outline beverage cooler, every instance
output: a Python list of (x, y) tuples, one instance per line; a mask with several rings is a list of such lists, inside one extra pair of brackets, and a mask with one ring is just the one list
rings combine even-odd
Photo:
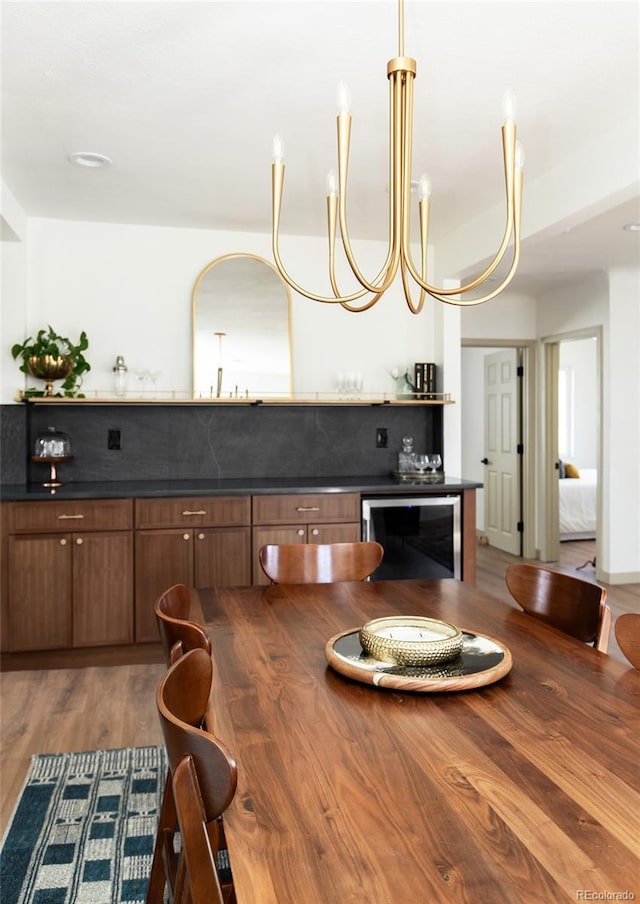
[(460, 522), (461, 499), (459, 495), (427, 495), (404, 497), (362, 497), (362, 539), (378, 541), (384, 548), (384, 559), (370, 578), (373, 580), (461, 578), (461, 545)]

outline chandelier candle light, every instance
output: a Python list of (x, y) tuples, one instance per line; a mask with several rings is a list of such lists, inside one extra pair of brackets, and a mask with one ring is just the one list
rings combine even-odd
[[(404, 55), (404, 0), (398, 0), (399, 55), (388, 62), (390, 120), (389, 202), (389, 240), (386, 260), (379, 274), (370, 282), (361, 273), (355, 260), (347, 230), (346, 196), (351, 123), (349, 87), (342, 81), (338, 88), (337, 139), (338, 145), (338, 174), (331, 170), (327, 178), (327, 201), (329, 252), (329, 274), (333, 297), (325, 297), (309, 292), (297, 284), (284, 269), (279, 252), (279, 230), (285, 167), (282, 139), (277, 134), (273, 141), (272, 186), (272, 247), (276, 267), (288, 284), (297, 292), (314, 301), (340, 304), (349, 311), (360, 312), (371, 308), (391, 285), (400, 267), (405, 299), (410, 311), (416, 315), (422, 310), (427, 294), (436, 300), (457, 305), (477, 305), (495, 297), (509, 284), (516, 271), (519, 259), (523, 174), (523, 154), (514, 120), (516, 100), (509, 91), (505, 96), (502, 140), (506, 189), (506, 226), (501, 244), (494, 258), (484, 271), (469, 283), (450, 289), (435, 287), (427, 282), (427, 255), (431, 186), (427, 175), (422, 175), (419, 181), (420, 269), (415, 266), (410, 252), (410, 212), (413, 111), (413, 84), (416, 73), (416, 60)], [(339, 293), (335, 273), (335, 241), (338, 222), (345, 254), (354, 275), (362, 289), (346, 296)], [(510, 269), (499, 286), (481, 297), (469, 298), (459, 297), (479, 287), (496, 269), (504, 257), (513, 238), (513, 255)], [(411, 297), (410, 276), (419, 289), (419, 300), (415, 303)]]

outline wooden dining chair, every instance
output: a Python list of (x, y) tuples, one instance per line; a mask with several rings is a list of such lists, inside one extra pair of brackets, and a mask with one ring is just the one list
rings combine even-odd
[(615, 634), (618, 645), (624, 655), (635, 669), (640, 669), (640, 613), (626, 613), (619, 616), (615, 623)]
[[(173, 793), (171, 766), (169, 766), (164, 788), (146, 897), (146, 904), (163, 904), (168, 872), (170, 889), (175, 885), (175, 867), (174, 858), (167, 855), (172, 848), (177, 826), (177, 815)], [(199, 728), (206, 728), (208, 707), (211, 688), (213, 667), (211, 659), (209, 655), (190, 661), (187, 672), (182, 671), (183, 681), (187, 676), (192, 682), (191, 690), (182, 698), (176, 697), (175, 707), (182, 721)]]
[[(212, 671), (210, 639), (204, 627), (188, 619), (191, 605), (190, 592), (184, 584), (176, 584), (166, 590), (156, 601), (155, 611), (160, 637), (168, 668), (182, 656), (192, 649), (203, 649), (207, 654), (209, 666), (202, 665), (202, 679), (197, 685), (191, 700), (191, 709), (183, 711), (182, 719), (197, 727), (212, 729), (208, 706), (211, 684)], [(167, 870), (171, 868), (170, 864), (164, 862), (164, 849), (171, 843), (177, 827), (177, 816), (173, 794), (170, 769), (168, 769), (163, 795), (146, 900), (148, 904), (162, 904)]]
[(346, 581), (364, 581), (377, 568), (383, 557), (383, 547), (375, 541), (358, 541), (327, 544), (270, 544), (262, 546), (259, 550), (259, 560), (263, 571), (273, 583), (326, 583)]
[[(212, 681), (212, 659), (204, 649), (194, 649), (186, 653), (171, 666), (161, 680), (157, 690), (156, 702), (169, 763), (169, 786), (164, 796), (156, 842), (158, 858), (155, 853), (146, 900), (147, 904), (159, 904), (163, 901), (166, 885), (173, 903), (190, 902), (191, 883), (200, 888), (205, 880), (210, 902), (232, 904), (236, 899), (230, 874), (219, 877), (217, 866), (210, 877), (205, 863), (201, 864), (198, 855), (185, 854), (188, 837), (205, 832), (215, 866), (216, 858), (225, 847), (224, 832), (221, 817), (235, 795), (237, 780), (237, 768), (232, 755), (212, 733), (200, 727), (206, 711)], [(176, 778), (177, 767), (185, 757), (192, 760), (200, 800), (201, 827), (194, 829), (193, 814), (199, 810), (191, 802), (190, 779)], [(176, 860), (175, 836), (178, 826), (180, 830), (180, 854)], [(179, 799), (180, 791), (187, 786), (187, 800)], [(187, 838), (182, 834), (182, 821), (187, 827)], [(158, 861), (163, 873), (156, 867)]]
[(181, 839), (181, 848), (183, 856), (183, 864), (175, 889), (174, 904), (186, 900), (190, 904), (236, 904), (234, 886), (221, 886), (216, 859), (218, 832), (218, 822), (207, 823), (205, 804), (194, 759), (190, 754), (182, 758), (175, 768), (173, 775), (174, 793)]
[(525, 612), (588, 644), (593, 644), (597, 650), (607, 653), (611, 626), (611, 611), (606, 601), (607, 591), (597, 584), (564, 573), (552, 571), (531, 563), (515, 562), (506, 569), (505, 579), (509, 592)]
[(168, 667), (184, 653), (192, 649), (202, 648), (211, 653), (210, 639), (204, 627), (189, 619), (191, 606), (190, 590), (183, 584), (175, 584), (169, 588), (157, 599), (154, 609), (160, 637)]

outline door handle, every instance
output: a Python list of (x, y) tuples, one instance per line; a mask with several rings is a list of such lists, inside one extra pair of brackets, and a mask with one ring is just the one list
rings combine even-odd
[(485, 465), (491, 464), (486, 456), (485, 458), (481, 459), (481, 463)]

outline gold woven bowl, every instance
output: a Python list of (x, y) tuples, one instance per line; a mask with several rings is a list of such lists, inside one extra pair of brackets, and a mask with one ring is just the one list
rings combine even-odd
[(439, 620), (422, 617), (404, 616), (375, 619), (363, 625), (359, 632), (359, 638), (362, 648), (371, 656), (380, 661), (409, 666), (421, 666), (447, 662), (456, 658), (462, 650), (463, 639), (461, 631), (455, 626)]

